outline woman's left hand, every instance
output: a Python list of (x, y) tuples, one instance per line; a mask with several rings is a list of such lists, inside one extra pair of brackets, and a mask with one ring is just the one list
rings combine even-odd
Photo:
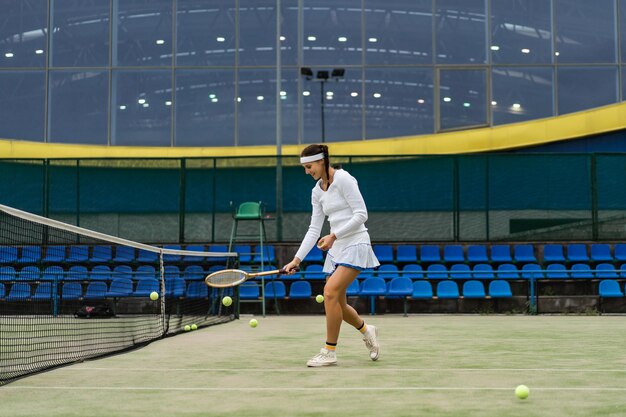
[(337, 238), (336, 237), (333, 233), (330, 234), (325, 236), (319, 239), (317, 246), (320, 250), (326, 251), (332, 248), (334, 242)]

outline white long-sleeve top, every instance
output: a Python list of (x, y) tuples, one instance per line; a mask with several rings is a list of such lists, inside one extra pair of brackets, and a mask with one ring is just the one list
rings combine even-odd
[(366, 205), (360, 192), (356, 179), (343, 169), (335, 169), (333, 181), (326, 192), (322, 188), (322, 180), (318, 181), (312, 190), (311, 198), (312, 210), (311, 222), (308, 230), (295, 256), (302, 261), (317, 242), (320, 236), (325, 217), (328, 216), (331, 232), (335, 234), (337, 241), (368, 230), (364, 224), (368, 217)]

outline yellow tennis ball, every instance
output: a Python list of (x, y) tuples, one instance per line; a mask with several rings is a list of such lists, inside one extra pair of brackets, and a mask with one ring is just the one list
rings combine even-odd
[(516, 387), (515, 391), (515, 395), (520, 399), (526, 399), (529, 395), (529, 389), (527, 386), (523, 385), (520, 385)]
[(258, 323), (259, 322), (255, 319), (251, 319), (249, 322), (250, 327), (254, 328), (257, 327)]
[(232, 299), (230, 296), (224, 296), (222, 300), (222, 304), (227, 307), (231, 305), (232, 305), (233, 300)]
[(153, 302), (154, 301), (158, 300), (159, 296), (160, 295), (156, 292), (154, 291), (150, 293), (150, 298)]
[(323, 295), (320, 294), (316, 296), (316, 299), (317, 303), (322, 303), (324, 302), (324, 298)]
[(191, 326), (191, 330), (197, 330), (198, 326), (196, 324), (192, 324)]
[(185, 325), (184, 327), (184, 331), (190, 331), (191, 329), (192, 328), (188, 325)]

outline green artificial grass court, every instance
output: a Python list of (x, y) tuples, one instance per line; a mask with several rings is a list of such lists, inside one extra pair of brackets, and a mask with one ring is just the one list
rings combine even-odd
[[(372, 362), (358, 332), (344, 323), (338, 348), (339, 366), (314, 369), (305, 367), (306, 360), (318, 352), (324, 341), (325, 325), (324, 316), (278, 316), (258, 317), (259, 327), (248, 327), (249, 316), (242, 316), (241, 320), (205, 328), (154, 342), (144, 348), (27, 377), (0, 388), (0, 416), (225, 416), (482, 416), (586, 416), (623, 416), (626, 412), (626, 334), (623, 316), (554, 316), (422, 315), (406, 316), (365, 316), (367, 322), (380, 327), (381, 360)], [(523, 383), (531, 389), (529, 398), (521, 401), (514, 396), (514, 388)]]

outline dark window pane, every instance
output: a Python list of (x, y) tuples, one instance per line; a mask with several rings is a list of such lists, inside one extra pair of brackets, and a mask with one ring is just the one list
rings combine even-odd
[(365, 0), (365, 34), (366, 64), (424, 64), (432, 63), (432, 33), (433, 29), (432, 0)]
[(617, 102), (617, 67), (563, 67), (558, 69), (558, 114), (564, 114), (596, 107)]
[(500, 0), (491, 2), (492, 26), (492, 41), (490, 48), (493, 63), (521, 64), (530, 63), (551, 63), (553, 54), (552, 49), (552, 9), (550, 1), (540, 0)]
[(557, 43), (558, 63), (611, 63), (616, 62), (616, 45), (615, 0), (555, 0), (556, 39)]
[(493, 114), (493, 123), (497, 125), (553, 116), (553, 67), (540, 68), (534, 67), (494, 67), (492, 73), (492, 99), (491, 106)]
[(234, 70), (177, 70), (176, 75), (176, 146), (234, 146), (234, 111), (235, 107)]
[(303, 37), (303, 52), (305, 65), (349, 65), (362, 63), (362, 39), (361, 30), (362, 14), (361, 3), (354, 1), (338, 6), (336, 1), (328, 0), (312, 0), (306, 2), (303, 11), (304, 18)]
[(176, 57), (177, 65), (194, 66), (234, 66), (235, 56), (235, 0), (189, 0), (177, 2), (177, 48)]
[(447, 129), (481, 125), (486, 124), (486, 74), (485, 70), (440, 70), (440, 114), (441, 119), (440, 123), (441, 129)]
[(486, 0), (436, 0), (436, 46), (437, 62), (454, 64), (467, 63), (486, 63)]
[(71, 143), (82, 143), (106, 145), (107, 141), (109, 80), (107, 71), (51, 71), (49, 75), (50, 94), (49, 123), (50, 129), (48, 136), (48, 142)]
[(416, 68), (410, 69), (391, 68), (387, 69), (366, 69), (366, 97), (366, 139), (434, 133), (433, 104), (433, 74), (432, 69)]
[(58, 67), (74, 67), (79, 66), (86, 67), (109, 66), (109, 29), (110, 5), (108, 1), (95, 2), (87, 0), (69, 2), (57, 1), (51, 3), (54, 7), (52, 19), (53, 24), (52, 39), (52, 53), (50, 65)]
[(127, 66), (172, 66), (172, 0), (151, 0), (147, 2), (142, 0), (113, 0), (117, 5), (118, 12), (116, 17), (117, 31), (117, 53), (113, 53), (114, 65)]
[(0, 6), (0, 67), (45, 67), (45, 55), (47, 51), (47, 18), (48, 0), (14, 0), (12, 1), (3, 1)]
[(172, 71), (149, 71), (129, 70), (113, 72), (112, 86), (113, 96), (112, 102), (111, 145), (156, 146), (171, 146)]
[(303, 142), (307, 143), (322, 142), (331, 142), (357, 140), (362, 140), (362, 86), (361, 69), (350, 68), (345, 70), (343, 78), (330, 78), (326, 81), (322, 82), (318, 76), (318, 71), (327, 71), (327, 69), (313, 70), (315, 77), (304, 78), (302, 82), (303, 96)]
[(2, 94), (2, 111), (0, 111), (0, 138), (39, 141), (44, 141), (45, 81), (45, 73), (41, 71), (24, 71), (20, 72), (6, 71), (0, 71), (0, 90)]
[[(267, 65), (276, 65), (276, 54), (275, 50), (276, 42), (276, 0), (239, 0), (239, 64), (244, 66)], [(281, 60), (284, 65), (297, 64), (297, 25), (298, 19), (297, 0), (285, 0), (280, 2), (282, 8), (281, 35)]]

